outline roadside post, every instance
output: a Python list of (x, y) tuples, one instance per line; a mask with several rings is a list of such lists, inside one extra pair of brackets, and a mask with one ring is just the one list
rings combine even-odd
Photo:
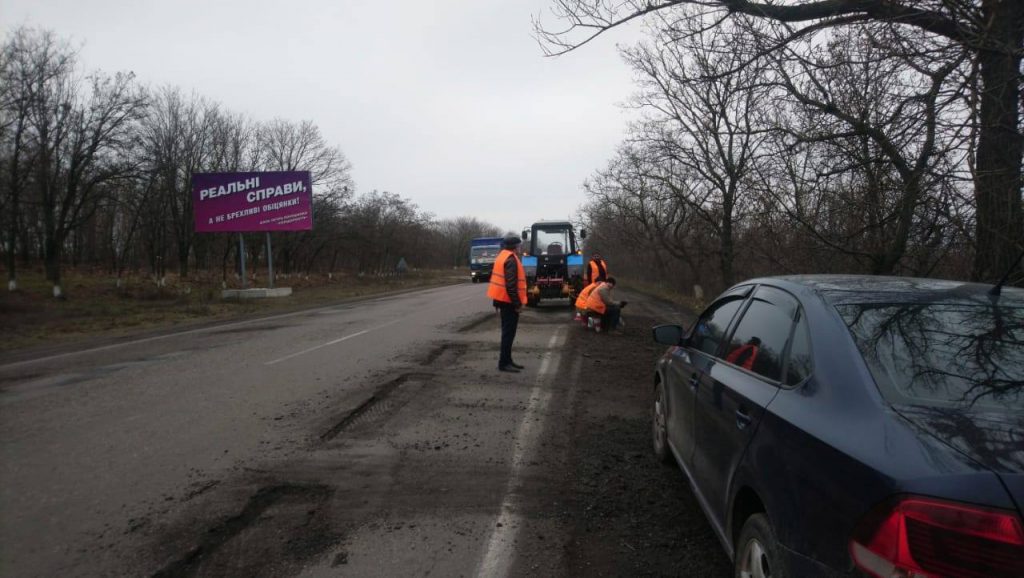
[(239, 232), (239, 255), (240, 265), (241, 287), (244, 291), (247, 287), (246, 266), (245, 253), (244, 234)]
[(272, 252), (271, 235), (268, 230), (266, 233), (267, 256), (268, 272), (268, 284), (270, 289), (274, 288), (273, 256)]

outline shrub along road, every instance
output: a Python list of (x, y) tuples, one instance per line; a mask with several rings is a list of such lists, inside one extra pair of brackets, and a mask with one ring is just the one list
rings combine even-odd
[(495, 372), (499, 323), (480, 287), (469, 284), (304, 311), (31, 363), (0, 366), (0, 510), (0, 567), (12, 575), (97, 574), (304, 576), (369, 575), (729, 575), (729, 563), (678, 470), (658, 464), (649, 452), (650, 375), (660, 348), (650, 342), (649, 327), (655, 320), (679, 320), (682, 314), (632, 295), (624, 335), (594, 335), (571, 323), (567, 307), (546, 304), (523, 315), (515, 352), (524, 374)]

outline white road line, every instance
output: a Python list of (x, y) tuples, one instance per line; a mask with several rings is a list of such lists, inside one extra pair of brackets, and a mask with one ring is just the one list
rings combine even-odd
[[(4, 370), (27, 365), (46, 362), (62, 358), (93, 353), (177, 337), (187, 335), (211, 332), (250, 324), (275, 320), (333, 309), (345, 305), (345, 303), (336, 303), (331, 305), (315, 308), (306, 309), (277, 315), (262, 317), (230, 323), (213, 325), (211, 326), (128, 341), (87, 349), (75, 351), (0, 365), (0, 369)], [(385, 295), (380, 297), (366, 300), (359, 303), (370, 303), (383, 299), (394, 298), (394, 295)], [(458, 303), (477, 297), (474, 295), (454, 302)], [(432, 292), (436, 289), (446, 289), (452, 286), (444, 286), (427, 290)]]
[(460, 303), (474, 299), (485, 299), (477, 295), (471, 295), (464, 298), (457, 299), (453, 301), (439, 303), (439, 305), (452, 305)]
[(318, 350), (322, 348), (342, 342), (397, 323), (404, 319), (397, 319), (386, 323), (379, 325), (351, 334), (308, 348), (265, 363), (265, 365), (273, 365), (286, 360)]
[[(265, 363), (268, 366), (332, 345), (339, 343), (400, 322), (408, 320), (417, 314), (413, 313), (380, 325), (332, 340), (325, 343), (308, 348)], [(443, 306), (453, 305), (477, 298), (477, 296), (473, 295), (471, 296), (437, 304)], [(417, 313), (429, 312), (429, 308)]]
[(513, 492), (520, 483), (521, 469), (540, 434), (544, 422), (537, 417), (550, 401), (551, 394), (544, 386), (549, 374), (556, 373), (562, 355), (557, 352), (564, 338), (565, 326), (558, 328), (549, 340), (546, 352), (539, 368), (535, 384), (531, 392), (530, 401), (517, 430), (512, 459), (512, 470), (504, 494), (499, 515), (488, 541), (484, 555), (477, 572), (477, 576), (492, 578), (500, 578), (507, 575), (513, 557), (515, 540), (521, 521), (519, 516), (513, 512), (515, 505)]

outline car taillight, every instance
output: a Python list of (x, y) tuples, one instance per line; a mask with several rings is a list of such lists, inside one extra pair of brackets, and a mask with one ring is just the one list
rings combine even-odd
[(927, 578), (948, 576), (978, 578), (1024, 576), (1024, 528), (1016, 512), (921, 497), (903, 497), (886, 504), (867, 515), (858, 526), (850, 542), (850, 553), (857, 567), (879, 578)]

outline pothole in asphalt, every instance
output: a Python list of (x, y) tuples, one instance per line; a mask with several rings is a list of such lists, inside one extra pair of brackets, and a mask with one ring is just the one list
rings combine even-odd
[(481, 326), (490, 321), (492, 321), (496, 324), (498, 323), (497, 316), (494, 312), (487, 312), (489, 313), (482, 314), (463, 325), (456, 330), (457, 333), (468, 333), (476, 330)]
[(449, 361), (453, 361), (465, 354), (468, 350), (468, 345), (463, 343), (442, 343), (430, 351), (428, 353), (422, 361), (422, 365), (434, 365), (441, 357), (450, 358)]
[(195, 485), (185, 496), (182, 501), (189, 501), (205, 493), (220, 484), (220, 480), (213, 480)]
[(271, 576), (289, 574), (304, 561), (321, 554), (340, 540), (340, 536), (331, 532), (327, 517), (320, 511), (334, 492), (329, 486), (282, 484), (262, 488), (250, 497), (240, 513), (227, 519), (208, 529), (198, 538), (198, 545), (154, 574), (157, 578), (193, 576), (199, 574), (220, 575)]
[(397, 403), (390, 397), (393, 392), (404, 384), (411, 382), (423, 382), (434, 378), (433, 374), (425, 373), (405, 373), (379, 387), (372, 396), (346, 415), (333, 426), (320, 436), (321, 441), (330, 441), (346, 430), (356, 426), (380, 420), (387, 416), (397, 407)]

